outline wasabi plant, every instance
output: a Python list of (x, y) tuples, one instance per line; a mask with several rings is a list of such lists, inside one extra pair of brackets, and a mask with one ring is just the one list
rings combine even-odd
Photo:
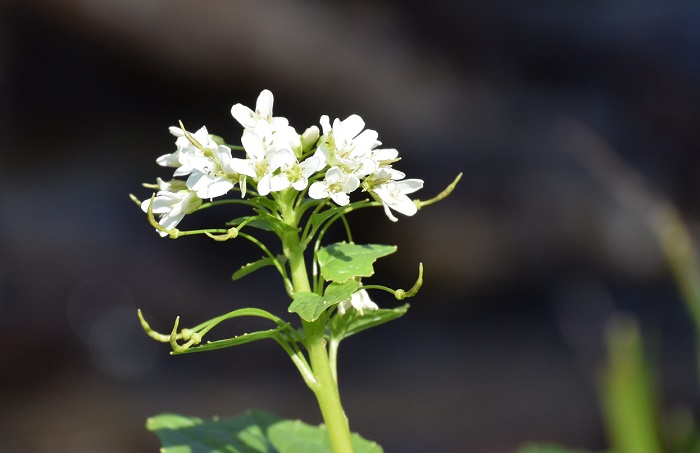
[[(298, 317), (296, 324), (262, 309), (251, 307), (240, 308), (190, 328), (180, 328), (179, 316), (169, 333), (158, 333), (149, 326), (139, 309), (138, 315), (145, 332), (155, 340), (168, 343), (176, 355), (224, 348), (271, 338), (285, 350), (317, 400), (325, 425), (313, 427), (297, 421), (283, 420), (259, 410), (228, 419), (205, 420), (166, 414), (149, 419), (146, 425), (160, 437), (164, 451), (341, 452), (382, 452), (378, 445), (352, 433), (340, 399), (336, 364), (340, 342), (351, 335), (403, 316), (410, 305), (379, 309), (368, 291), (386, 291), (399, 300), (415, 296), (422, 284), (423, 268), (418, 264), (418, 278), (409, 290), (395, 289), (376, 284), (364, 284), (362, 279), (374, 275), (373, 262), (398, 250), (395, 245), (354, 244), (347, 215), (362, 208), (381, 207), (389, 220), (397, 222), (396, 212), (407, 217), (451, 194), (461, 174), (440, 194), (424, 202), (408, 197), (423, 187), (421, 179), (406, 179), (404, 173), (393, 167), (400, 159), (397, 149), (381, 148), (377, 132), (367, 128), (358, 114), (331, 122), (326, 114), (320, 118), (321, 129), (313, 125), (299, 135), (286, 118), (273, 116), (273, 94), (266, 89), (258, 96), (255, 111), (239, 103), (233, 106), (230, 113), (243, 128), (240, 145), (230, 145), (203, 127), (191, 133), (182, 123), (169, 129), (175, 140), (175, 151), (157, 158), (158, 165), (173, 168), (173, 179), (143, 185), (157, 191), (142, 202), (132, 195), (160, 236), (174, 238), (203, 234), (216, 241), (244, 239), (259, 247), (263, 256), (233, 273), (234, 281), (270, 265), (277, 270), (289, 299), (279, 305)], [(222, 340), (204, 341), (211, 330), (224, 321), (243, 316), (264, 318), (270, 322), (270, 328)], [(177, 228), (186, 215), (216, 207), (234, 209), (224, 228), (181, 230)], [(338, 224), (346, 236), (346, 241), (326, 245), (323, 240), (327, 231)]]

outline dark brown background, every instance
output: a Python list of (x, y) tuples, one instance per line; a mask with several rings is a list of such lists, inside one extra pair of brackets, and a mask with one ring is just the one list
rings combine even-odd
[[(336, 117), (359, 113), (387, 147), (397, 147), (404, 158), (399, 168), (426, 181), (421, 198), (433, 196), (461, 170), (465, 176), (451, 199), (392, 225), (380, 211), (357, 215), (357, 241), (398, 243), (400, 252), (377, 265), (378, 279), (399, 288), (412, 284), (418, 260), (425, 262), (425, 287), (405, 318), (347, 341), (341, 349), (341, 390), (353, 429), (385, 446), (387, 452), (508, 452), (528, 440), (548, 440), (599, 450), (607, 445), (597, 403), (596, 383), (603, 361), (602, 334), (610, 313), (627, 310), (641, 319), (668, 408), (699, 408), (690, 325), (653, 237), (643, 220), (614, 200), (566, 150), (577, 145), (580, 129), (611, 147), (660, 194), (675, 203), (695, 229), (700, 195), (700, 5), (690, 0), (663, 4), (651, 1), (563, 2), (552, 1), (432, 2), (365, 1), (334, 5), (320, 1), (258, 2), (143, 0), (8, 1), (0, 3), (0, 310), (0, 452), (157, 452), (157, 440), (143, 428), (148, 415), (169, 410), (203, 417), (232, 415), (254, 406), (317, 424), (321, 420), (311, 394), (277, 345), (262, 343), (201, 355), (174, 357), (139, 331), (134, 309), (142, 307), (153, 326), (166, 331), (177, 314), (190, 324), (243, 306), (260, 305), (282, 315), (287, 304), (271, 271), (232, 284), (230, 274), (259, 253), (239, 241), (217, 244), (204, 238), (160, 239), (126, 195), (149, 196), (139, 184), (169, 175), (154, 160), (174, 147), (166, 128), (180, 120), (194, 130), (202, 125), (234, 142), (241, 131), (228, 112), (236, 101), (251, 106), (263, 87), (275, 93), (275, 114), (287, 117), (298, 130), (317, 123), (321, 113)], [(213, 211), (190, 223), (218, 224), (232, 215)], [(244, 322), (223, 329), (222, 334), (249, 331), (258, 325)], [(381, 306), (397, 303), (379, 296)]]

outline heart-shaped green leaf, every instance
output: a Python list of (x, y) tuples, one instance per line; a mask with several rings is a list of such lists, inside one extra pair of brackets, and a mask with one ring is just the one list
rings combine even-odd
[(343, 282), (355, 277), (368, 277), (374, 274), (373, 264), (378, 258), (389, 255), (397, 250), (397, 246), (392, 246), (377, 244), (352, 244), (343, 242), (333, 244), (319, 249), (316, 254), (322, 276), (326, 281)]
[(323, 296), (309, 292), (298, 292), (293, 295), (293, 301), (287, 310), (291, 313), (296, 313), (305, 320), (309, 322), (313, 322), (327, 309), (339, 303), (349, 299), (352, 295), (361, 285), (357, 280), (349, 280), (342, 283), (332, 283), (327, 287)]

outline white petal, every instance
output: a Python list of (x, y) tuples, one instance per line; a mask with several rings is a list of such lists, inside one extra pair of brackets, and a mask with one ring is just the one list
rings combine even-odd
[(174, 126), (170, 126), (169, 129), (170, 134), (176, 137), (179, 137), (184, 136), (184, 132), (183, 131), (180, 127)]
[(160, 178), (157, 178), (157, 183), (160, 191), (175, 192), (186, 189), (186, 185), (184, 181), (175, 179), (169, 181), (165, 181)]
[(271, 191), (271, 177), (269, 174), (265, 174), (258, 182), (257, 185), (257, 189), (258, 193), (262, 196), (264, 196), (268, 195)]
[(271, 188), (271, 192), (277, 192), (286, 189), (291, 185), (289, 180), (286, 175), (280, 174), (281, 175), (276, 175), (271, 178), (270, 184)]
[[(172, 229), (176, 227), (181, 221), (184, 217), (186, 213), (180, 213), (177, 215), (171, 216), (167, 215), (162, 217), (158, 223), (162, 226), (167, 229)], [(167, 234), (163, 232), (160, 232), (161, 236), (166, 236)]]
[(359, 115), (354, 114), (349, 116), (349, 117), (342, 121), (343, 128), (346, 135), (347, 139), (351, 140), (355, 137), (361, 132), (365, 125), (365, 123)]
[(186, 196), (182, 201), (182, 210), (187, 214), (193, 213), (195, 211), (200, 207), (202, 203), (202, 199), (196, 196), (196, 194), (189, 192)]
[(203, 155), (190, 155), (186, 160), (186, 166), (190, 168), (207, 174), (216, 170), (217, 166), (216, 162), (212, 159)]
[(185, 176), (190, 174), (193, 170), (193, 168), (189, 165), (183, 165), (178, 168), (174, 171), (173, 176)]
[(391, 180), (400, 180), (404, 178), (406, 174), (400, 171), (399, 171), (392, 168), (384, 168), (386, 169), (381, 169), (386, 171), (389, 176)]
[(296, 158), (294, 154), (291, 150), (287, 149), (279, 149), (274, 151), (267, 156), (268, 166), (269, 172), (273, 172), (279, 168), (283, 166), (290, 166), (296, 163)]
[(281, 130), (287, 127), (288, 127), (289, 123), (287, 119), (283, 117), (275, 117), (271, 119), (270, 123), (269, 123), (272, 130), (275, 131)]
[(352, 192), (359, 188), (360, 184), (359, 179), (354, 175), (348, 175), (347, 178), (342, 185), (342, 188), (343, 192), (348, 193)]
[(173, 153), (167, 154), (161, 156), (156, 159), (157, 164), (162, 166), (169, 167), (180, 167), (180, 163), (178, 153), (177, 152)]
[[(179, 202), (179, 198), (174, 195), (176, 194), (168, 193), (168, 195), (162, 195), (159, 191), (159, 195), (153, 200), (153, 204), (152, 209), (154, 214), (164, 214), (171, 211), (173, 206)], [(148, 206), (146, 203), (146, 211), (148, 210)]]
[(328, 189), (326, 184), (322, 182), (318, 181), (312, 184), (309, 188), (308, 194), (311, 198), (316, 199), (323, 199), (328, 197), (329, 195)]
[(390, 207), (395, 210), (405, 215), (410, 216), (414, 215), (417, 211), (417, 207), (415, 203), (409, 198), (405, 195), (401, 195)]
[(326, 144), (324, 143), (323, 143), (318, 146), (316, 153), (313, 155), (319, 154), (323, 155), (323, 160), (324, 164), (323, 167), (328, 161), (328, 160), (332, 158), (333, 154)]
[(144, 200), (141, 204), (141, 208), (143, 212), (148, 212), (149, 207), (151, 203), (151, 199), (150, 198), (146, 200)]
[(346, 135), (345, 128), (342, 121), (336, 118), (333, 124), (333, 135), (335, 139), (336, 147), (339, 148), (345, 145), (344, 144), (352, 139), (352, 136)]
[(300, 167), (304, 176), (308, 178), (316, 172), (322, 169), (325, 164), (325, 156), (321, 153), (318, 150), (314, 155), (309, 157), (300, 163)]
[(193, 134), (191, 134), (194, 139), (198, 141), (201, 145), (205, 147), (209, 147), (212, 143), (207, 128), (203, 126)]
[(233, 173), (235, 172), (231, 167), (232, 156), (231, 149), (223, 145), (219, 145), (213, 152), (213, 153), (221, 168), (225, 173)]
[(338, 192), (334, 193), (331, 193), (331, 198), (334, 202), (340, 206), (345, 206), (350, 203), (349, 202), (350, 200), (348, 194), (344, 192)]
[(251, 128), (255, 127), (255, 116), (253, 111), (249, 108), (239, 103), (233, 106), (231, 110), (231, 115), (245, 128)]
[(375, 173), (378, 169), (378, 163), (374, 160), (369, 158), (365, 158), (355, 162), (356, 167), (353, 172), (357, 177), (361, 178), (368, 175)]
[(393, 214), (386, 203), (383, 203), (383, 206), (385, 213), (389, 219), (393, 222), (397, 222), (399, 220)]
[(192, 191), (196, 192), (197, 196), (202, 199), (209, 199), (218, 197), (224, 195), (234, 187), (234, 183), (229, 179), (219, 176), (202, 175), (197, 177), (190, 185), (190, 179), (195, 177), (196, 173), (193, 173), (188, 180), (188, 185)]
[(327, 115), (323, 115), (320, 119), (320, 123), (322, 127), (322, 128), (323, 135), (327, 135), (332, 131), (331, 126), (329, 120), (329, 116)]
[[(285, 147), (289, 147), (297, 156), (301, 156), (302, 150), (302, 144), (300, 135), (296, 133), (293, 127), (287, 126), (280, 131), (276, 132), (276, 136), (278, 134), (284, 133), (284, 139), (285, 143), (281, 144)], [(279, 144), (281, 140), (275, 137), (275, 142)]]
[(339, 183), (345, 178), (345, 174), (336, 165), (327, 170), (325, 174), (325, 180), (329, 185)]
[(241, 142), (249, 157), (257, 161), (263, 159), (265, 154), (265, 149), (262, 142), (261, 138), (255, 133), (250, 131), (245, 131), (241, 138)]
[(256, 134), (264, 145), (269, 146), (273, 140), (273, 132), (274, 132), (270, 123), (266, 121), (258, 121), (255, 126), (252, 132)]
[(257, 177), (256, 169), (255, 168), (255, 164), (252, 160), (248, 159), (232, 158), (228, 167), (234, 171), (234, 172), (254, 178)]
[(377, 132), (373, 130), (367, 129), (361, 133), (353, 139), (353, 144), (358, 148), (369, 150), (377, 146), (378, 142), (377, 140), (378, 136)]
[(362, 315), (365, 310), (376, 310), (380, 307), (370, 299), (369, 295), (366, 290), (361, 289), (352, 294), (350, 301), (350, 304)]
[(374, 149), (372, 156), (373, 158), (379, 161), (386, 161), (393, 160), (397, 158), (399, 153), (396, 149), (388, 149), (384, 148), (382, 149)]
[(395, 184), (400, 192), (404, 194), (409, 194), (414, 192), (422, 188), (424, 184), (424, 181), (419, 179), (409, 179), (405, 180), (399, 181)]
[(300, 191), (304, 190), (307, 186), (308, 184), (308, 180), (306, 177), (302, 177), (292, 183), (292, 186), (295, 190)]
[(265, 89), (260, 94), (257, 99), (256, 106), (256, 113), (261, 117), (269, 120), (272, 116), (272, 111), (274, 99), (273, 95), (270, 91)]

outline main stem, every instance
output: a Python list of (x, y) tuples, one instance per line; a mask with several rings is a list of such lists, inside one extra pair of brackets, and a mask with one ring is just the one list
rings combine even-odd
[[(305, 343), (315, 381), (310, 387), (316, 397), (329, 434), (332, 448), (335, 453), (353, 453), (348, 420), (342, 407), (337, 382), (334, 378), (330, 365), (326, 341), (324, 337), (326, 317), (322, 316), (314, 322), (302, 321), (305, 337)], [(303, 251), (300, 245), (300, 240), (295, 217), (293, 212), (284, 212), (285, 222), (296, 228), (283, 236), (283, 247), (285, 255), (289, 262), (294, 292), (311, 292)]]

